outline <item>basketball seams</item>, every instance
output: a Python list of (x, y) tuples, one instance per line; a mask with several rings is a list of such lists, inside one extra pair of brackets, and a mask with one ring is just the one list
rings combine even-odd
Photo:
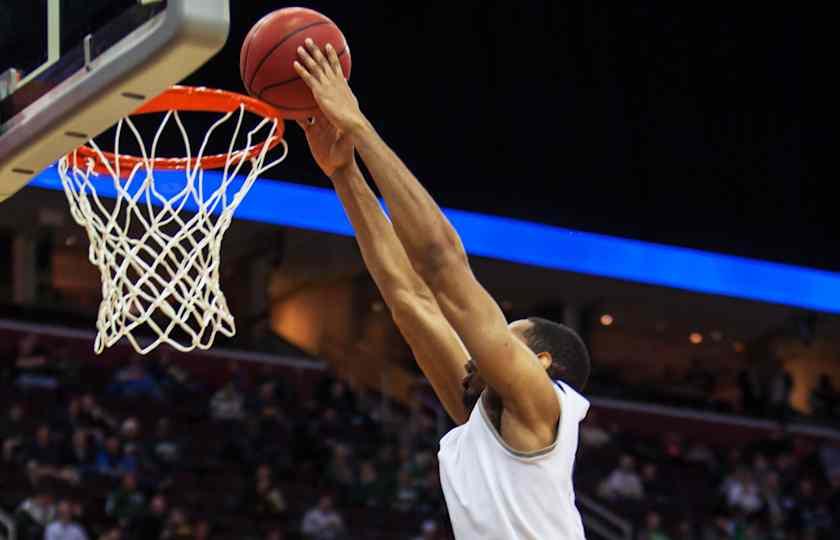
[(257, 65), (247, 85), (248, 90), (251, 91), (251, 86), (263, 65), (270, 56), (293, 36), (314, 27), (323, 25), (334, 24), (330, 21), (319, 21), (301, 27), (289, 33), (273, 46), (263, 57)]
[[(256, 96), (262, 100), (262, 95), (265, 91), (294, 82), (302, 79), (298, 76), (295, 77), (267, 85), (261, 89), (257, 92)], [(346, 47), (337, 55), (340, 59), (347, 51), (347, 47)]]

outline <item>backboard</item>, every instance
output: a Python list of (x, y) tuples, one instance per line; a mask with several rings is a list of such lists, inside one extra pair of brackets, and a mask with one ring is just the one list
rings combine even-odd
[(107, 129), (171, 85), (184, 79), (221, 49), (227, 38), (229, 26), (229, 0), (85, 0), (81, 2), (68, 0), (0, 0), (0, 203), (22, 188), (30, 179), (59, 158)]

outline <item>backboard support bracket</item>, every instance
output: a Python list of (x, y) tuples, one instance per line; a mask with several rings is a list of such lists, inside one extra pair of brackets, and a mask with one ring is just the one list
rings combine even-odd
[(84, 40), (85, 65), (46, 94), (9, 119), (3, 119), (3, 130), (0, 134), (0, 203), (26, 185), (33, 176), (83, 143), (78, 136), (94, 137), (106, 130), (147, 101), (188, 76), (218, 52), (226, 41), (229, 29), (229, 0), (168, 0), (166, 8), (93, 59), (93, 38)]

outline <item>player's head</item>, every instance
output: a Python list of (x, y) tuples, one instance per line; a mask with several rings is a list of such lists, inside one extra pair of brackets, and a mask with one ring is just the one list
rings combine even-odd
[(590, 361), (588, 352), (581, 338), (574, 330), (562, 324), (538, 317), (529, 318), (512, 322), (509, 326), (512, 332), (524, 342), (534, 353), (543, 364), (551, 379), (562, 381), (580, 393), (585, 388), (590, 372)]
[[(510, 331), (534, 352), (537, 361), (541, 362), (551, 380), (561, 380), (579, 392), (584, 389), (590, 372), (590, 362), (588, 353), (582, 340), (575, 331), (564, 325), (537, 317), (515, 321), (509, 324)], [(474, 361), (470, 360), (467, 365), (468, 374), (463, 381), (463, 401), (467, 411), (471, 411), (485, 388), (485, 383), (477, 372)]]

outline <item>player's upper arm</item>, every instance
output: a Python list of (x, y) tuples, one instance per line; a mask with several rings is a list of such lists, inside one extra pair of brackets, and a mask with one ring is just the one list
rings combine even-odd
[(426, 376), (450, 417), (458, 424), (464, 423), (469, 416), (463, 404), (463, 391), (462, 382), (466, 374), (465, 364), (468, 360), (467, 352), (457, 335), (442, 313), (431, 291), (424, 285), (413, 290), (404, 289), (393, 293), (388, 303), (394, 320), (410, 347), (419, 366)]
[(476, 279), (468, 264), (454, 258), (449, 264), (442, 265), (431, 277), (429, 284), (444, 315), (461, 339), (484, 381), (501, 397), (506, 411), (513, 414), (523, 423), (536, 429), (546, 427), (553, 430), (560, 415), (560, 405), (551, 381), (534, 353), (512, 333), (501, 310), (495, 301)]

